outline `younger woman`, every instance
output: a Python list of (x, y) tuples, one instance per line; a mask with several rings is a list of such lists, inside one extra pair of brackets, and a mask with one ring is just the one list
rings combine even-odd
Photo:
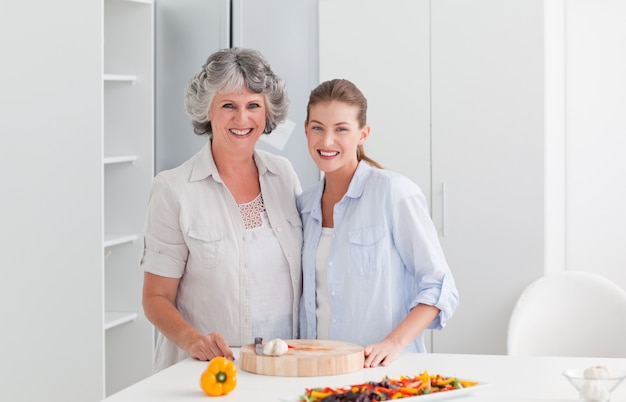
[(401, 175), (384, 169), (364, 154), (363, 145), (370, 134), (370, 126), (366, 124), (367, 100), (351, 81), (336, 79), (324, 82), (310, 93), (305, 128), (310, 154), (319, 169), (324, 172), (324, 179), (301, 194), (297, 201), (304, 228), (303, 264), (303, 292), (300, 315), (300, 331), (303, 338), (329, 339), (346, 341), (364, 345), (365, 367), (384, 366), (395, 360), (401, 351), (426, 352), (422, 334), (426, 328), (442, 329), (454, 312), (458, 303), (457, 289), (438, 240), (423, 193), (415, 183)]

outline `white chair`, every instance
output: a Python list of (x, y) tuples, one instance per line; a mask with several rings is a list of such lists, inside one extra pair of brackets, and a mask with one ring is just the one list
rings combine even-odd
[(626, 290), (604, 277), (591, 273), (575, 271), (567, 271), (562, 273), (547, 275), (528, 285), (519, 298), (511, 316), (509, 324), (507, 346), (509, 355), (605, 357), (626, 357)]

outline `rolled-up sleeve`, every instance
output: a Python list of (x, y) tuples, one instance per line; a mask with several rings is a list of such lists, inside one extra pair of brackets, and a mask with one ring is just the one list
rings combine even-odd
[(419, 292), (417, 296), (412, 302), (410, 306), (411, 309), (420, 304), (425, 304), (437, 307), (441, 311), (429, 326), (429, 329), (443, 329), (456, 310), (458, 303), (458, 295), (454, 279), (450, 273), (443, 273), (440, 280), (435, 284)]
[(443, 329), (458, 307), (458, 292), (456, 286), (439, 241), (438, 235), (428, 212), (426, 200), (421, 191), (414, 187), (409, 194), (405, 191), (403, 197), (397, 200), (394, 216), (394, 239), (402, 260), (409, 272), (413, 274), (416, 279), (416, 287), (415, 292), (410, 302), (411, 309), (420, 304), (432, 305), (438, 308), (440, 312), (430, 325), (429, 329)]
[(153, 181), (148, 204), (144, 234), (144, 247), (140, 265), (144, 271), (158, 275), (173, 278), (179, 278), (183, 275), (189, 251), (180, 227), (179, 218), (180, 206), (166, 180), (163, 176), (159, 175)]

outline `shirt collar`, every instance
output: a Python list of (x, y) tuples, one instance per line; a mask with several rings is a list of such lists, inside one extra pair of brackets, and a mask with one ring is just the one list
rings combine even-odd
[(367, 179), (370, 174), (374, 168), (368, 163), (364, 161), (360, 161), (354, 174), (347, 191), (345, 196), (356, 199), (360, 197), (364, 190)]
[[(361, 197), (368, 177), (374, 168), (368, 163), (364, 161), (360, 161), (350, 183), (347, 191), (342, 200), (348, 197), (355, 199)], [(302, 213), (309, 213), (321, 221), (321, 199), (325, 185), (325, 178), (322, 178), (319, 182), (314, 185), (313, 195), (308, 204), (302, 206)]]

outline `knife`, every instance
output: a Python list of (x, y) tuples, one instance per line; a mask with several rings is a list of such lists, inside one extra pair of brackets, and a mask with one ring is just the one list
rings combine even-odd
[(258, 355), (263, 355), (263, 348), (262, 341), (262, 337), (255, 337), (254, 341), (255, 345), (255, 353)]

